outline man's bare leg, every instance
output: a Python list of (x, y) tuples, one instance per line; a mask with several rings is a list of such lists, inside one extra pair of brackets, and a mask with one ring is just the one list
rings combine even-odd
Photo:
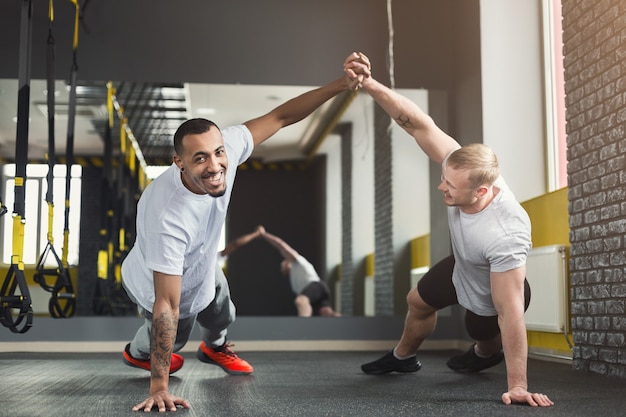
[(432, 334), (435, 328), (437, 320), (437, 310), (432, 307), (423, 301), (416, 288), (410, 290), (407, 296), (408, 311), (405, 320), (403, 333), (399, 342), (395, 349), (395, 353), (399, 358), (403, 358), (415, 355), (418, 349), (426, 338)]
[(303, 317), (311, 317), (313, 313), (313, 310), (308, 297), (304, 295), (299, 295), (295, 298), (294, 303), (297, 309), (298, 316)]

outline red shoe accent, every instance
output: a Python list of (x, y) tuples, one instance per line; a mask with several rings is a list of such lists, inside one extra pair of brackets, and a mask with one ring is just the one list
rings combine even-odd
[(196, 355), (199, 360), (205, 363), (213, 364), (221, 367), (226, 373), (233, 375), (244, 375), (251, 374), (254, 369), (250, 364), (236, 355), (229, 347), (234, 345), (233, 344), (227, 343), (218, 348), (207, 347), (202, 341)]
[[(131, 343), (127, 344), (123, 353), (123, 362), (129, 366), (144, 369), (151, 372), (151, 367), (150, 360), (144, 360), (136, 359), (131, 356), (129, 350)], [(171, 357), (170, 364), (170, 369), (169, 374), (172, 374), (181, 369), (184, 363), (184, 358), (180, 355), (173, 353)]]

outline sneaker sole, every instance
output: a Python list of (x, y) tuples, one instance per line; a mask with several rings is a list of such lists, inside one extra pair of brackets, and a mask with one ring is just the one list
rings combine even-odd
[(416, 367), (397, 369), (392, 369), (372, 370), (368, 371), (361, 367), (362, 371), (367, 374), (372, 375), (382, 375), (394, 372), (403, 373), (411, 373), (419, 371), (422, 367), (421, 362), (419, 362), (414, 366)]
[[(146, 371), (151, 372), (151, 369), (147, 368), (137, 365), (131, 361), (126, 358), (126, 355), (123, 355), (123, 361), (126, 365), (134, 368), (141, 369)], [(169, 374), (171, 375), (175, 373), (183, 367), (181, 365), (181, 367), (173, 371), (170, 370)]]
[(457, 367), (451, 366), (450, 363), (447, 363), (447, 366), (452, 370), (458, 373), (467, 373), (465, 374), (473, 373), (477, 373), (483, 370), (499, 365), (504, 359), (504, 355), (501, 355), (495, 360), (493, 362), (477, 368)]
[(200, 348), (196, 353), (197, 359), (204, 363), (214, 365), (219, 367), (225, 372), (231, 375), (248, 375), (253, 373), (253, 371), (241, 371), (233, 370), (229, 369), (218, 363), (214, 361), (204, 354)]
[(147, 369), (138, 365), (137, 365), (130, 361), (125, 358), (127, 357), (123, 357), (123, 361), (126, 365), (134, 368), (141, 369), (148, 371), (150, 371), (150, 369)]

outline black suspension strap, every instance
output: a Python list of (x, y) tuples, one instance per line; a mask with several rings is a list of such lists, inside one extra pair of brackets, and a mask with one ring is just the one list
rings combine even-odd
[(80, 18), (80, 7), (77, 0), (69, 0), (75, 7), (74, 37), (73, 40), (73, 57), (70, 75), (70, 86), (68, 116), (68, 123), (66, 143), (66, 173), (65, 196), (65, 210), (64, 223), (63, 244), (61, 260), (63, 265), (68, 268), (69, 239), (70, 227), (69, 229), (70, 215), (71, 177), (71, 172), (74, 161), (74, 140), (75, 126), (76, 104), (76, 96), (77, 74), (78, 70), (77, 59), (78, 41)]
[(23, 258), (25, 219), (25, 200), (26, 168), (28, 157), (28, 132), (30, 97), (31, 41), (32, 29), (32, 0), (22, 0), (20, 42), (19, 67), (18, 116), (16, 138), (16, 167), (14, 192), (15, 196), (13, 218), (13, 239), (11, 263), (7, 274), (0, 288), (0, 323), (15, 333), (24, 333), (31, 328), (33, 315), (31, 297), (25, 277)]
[(110, 278), (113, 274), (114, 244), (111, 239), (111, 232), (113, 228), (114, 208), (112, 203), (113, 197), (113, 173), (112, 169), (113, 155), (113, 149), (112, 130), (114, 126), (114, 112), (113, 97), (115, 90), (111, 81), (107, 82), (107, 123), (105, 124), (104, 147), (104, 163), (102, 179), (103, 201), (103, 209), (101, 213), (100, 246), (97, 259), (97, 277), (98, 277), (93, 305), (93, 312), (99, 315), (111, 315), (113, 311), (112, 291), (110, 287)]
[[(136, 187), (132, 188), (129, 184), (131, 177), (139, 177), (139, 184), (145, 184), (146, 164), (141, 151), (128, 124), (128, 119), (124, 114), (124, 109), (117, 100), (112, 83), (110, 81), (107, 85), (108, 90), (107, 99), (108, 121), (105, 131), (105, 168), (103, 174), (104, 208), (101, 233), (101, 248), (98, 255), (98, 284), (94, 301), (94, 313), (101, 315), (126, 315), (134, 313), (136, 308), (129, 299), (122, 286), (121, 263), (129, 249), (127, 242), (132, 238), (131, 229), (134, 222), (130, 217), (130, 205), (136, 206), (134, 199)], [(113, 152), (113, 144), (111, 134), (114, 123), (114, 115), (119, 121), (119, 152), (114, 159)], [(113, 173), (113, 162), (117, 162), (117, 169)]]
[[(47, 84), (48, 94), (47, 98), (48, 118), (48, 167), (46, 200), (48, 207), (48, 222), (47, 243), (36, 265), (36, 271), (33, 278), (43, 289), (51, 293), (51, 297), (49, 301), (49, 312), (53, 318), (65, 318), (73, 316), (75, 312), (76, 301), (73, 287), (69, 273), (68, 265), (60, 259), (54, 247), (53, 225), (54, 221), (54, 199), (53, 194), (54, 168), (56, 160), (55, 153), (54, 118), (55, 111), (54, 107), (55, 73), (55, 44), (52, 29), (54, 17), (53, 0), (49, 0), (49, 15), (50, 19), (47, 56)], [(54, 267), (49, 266), (48, 257), (52, 257)]]

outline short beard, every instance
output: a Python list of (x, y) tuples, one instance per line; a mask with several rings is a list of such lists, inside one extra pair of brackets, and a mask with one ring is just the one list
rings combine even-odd
[(215, 192), (214, 193), (210, 192), (208, 193), (211, 197), (215, 197), (216, 198), (224, 196), (225, 192), (226, 193), (227, 188), (226, 184), (223, 189), (221, 191)]

